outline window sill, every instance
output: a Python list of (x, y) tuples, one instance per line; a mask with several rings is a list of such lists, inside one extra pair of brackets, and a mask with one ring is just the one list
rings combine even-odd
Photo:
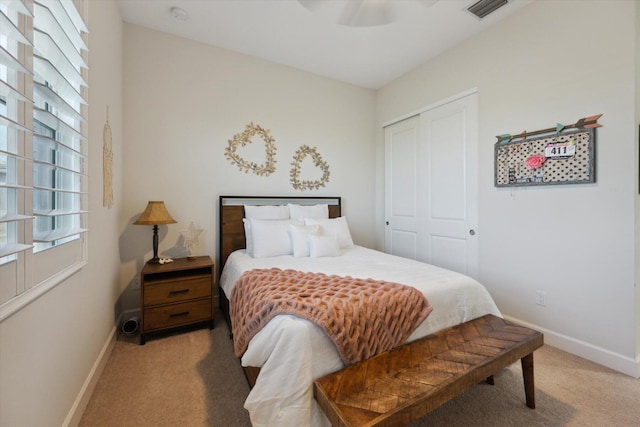
[(54, 275), (8, 301), (0, 306), (0, 323), (19, 311), (23, 308), (63, 282), (80, 270), (88, 263), (86, 260), (81, 260), (60, 271)]

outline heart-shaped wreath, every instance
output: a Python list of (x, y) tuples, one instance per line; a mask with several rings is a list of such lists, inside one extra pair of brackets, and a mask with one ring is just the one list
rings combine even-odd
[[(318, 189), (325, 186), (325, 185), (329, 180), (330, 173), (328, 164), (323, 160), (321, 156), (317, 151), (316, 147), (312, 148), (306, 145), (302, 145), (296, 152), (294, 156), (294, 160), (291, 164), (293, 167), (290, 172), (291, 181), (293, 188), (298, 190), (313, 189)], [(322, 170), (323, 174), (320, 180), (311, 181), (307, 180), (300, 181), (300, 170), (302, 161), (307, 155), (311, 155), (315, 166)]]
[[(225, 149), (225, 155), (231, 163), (238, 166), (240, 170), (246, 173), (250, 171), (260, 176), (267, 176), (275, 171), (275, 158), (276, 148), (273, 137), (269, 135), (269, 130), (253, 123), (246, 125), (244, 132), (234, 135), (232, 139), (228, 141), (229, 145)], [(265, 143), (266, 160), (264, 164), (259, 165), (254, 162), (250, 162), (238, 155), (236, 151), (238, 146), (243, 147), (252, 142), (251, 138), (257, 134)]]

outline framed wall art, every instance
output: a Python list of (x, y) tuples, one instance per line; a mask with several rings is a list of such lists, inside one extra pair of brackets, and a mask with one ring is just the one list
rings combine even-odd
[(573, 125), (563, 125), (559, 124), (554, 128), (531, 132), (512, 136), (507, 134), (498, 136), (498, 141), (495, 145), (495, 175), (494, 183), (496, 187), (530, 186), (539, 185), (594, 183), (596, 179), (595, 156), (595, 128), (602, 126), (597, 121), (599, 115), (581, 119)]

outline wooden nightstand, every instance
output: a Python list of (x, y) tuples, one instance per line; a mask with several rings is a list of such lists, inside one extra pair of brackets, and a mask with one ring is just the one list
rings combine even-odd
[(141, 311), (140, 344), (144, 345), (148, 334), (200, 323), (208, 323), (213, 330), (215, 308), (213, 303), (214, 275), (214, 264), (209, 256), (203, 256), (192, 259), (182, 258), (166, 264), (146, 264), (141, 273)]

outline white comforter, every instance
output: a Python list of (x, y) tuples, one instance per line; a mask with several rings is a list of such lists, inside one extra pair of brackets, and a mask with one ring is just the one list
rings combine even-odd
[[(251, 341), (241, 360), (243, 366), (261, 367), (258, 378), (245, 403), (245, 408), (249, 411), (253, 426), (330, 426), (328, 419), (323, 414), (313, 396), (313, 380), (344, 367), (334, 344), (321, 328), (306, 320), (290, 315), (279, 315), (272, 320)], [(253, 259), (242, 250), (231, 253), (221, 275), (221, 286), (230, 301), (233, 285), (243, 272), (251, 269), (275, 267), (361, 278), (391, 281), (416, 287), (428, 298), (435, 309), (407, 340), (411, 341), (454, 325), (488, 314), (500, 315), (498, 308), (485, 288), (475, 280), (467, 276), (427, 264), (356, 246), (351, 249), (342, 249), (340, 257), (316, 258), (296, 258), (289, 256)]]

